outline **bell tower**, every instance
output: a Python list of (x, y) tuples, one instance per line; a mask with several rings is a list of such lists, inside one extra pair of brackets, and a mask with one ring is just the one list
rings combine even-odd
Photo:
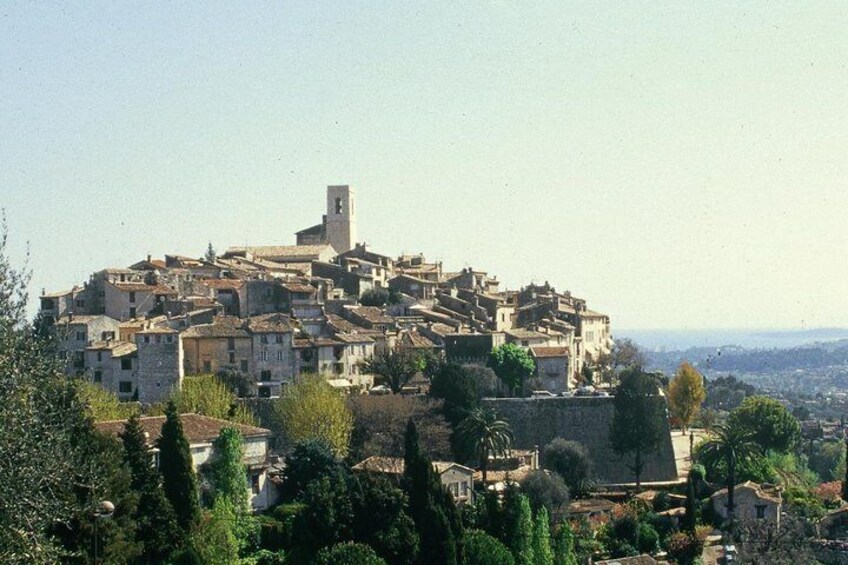
[(347, 185), (327, 186), (326, 238), (326, 242), (333, 246), (337, 253), (343, 253), (353, 248), (357, 239), (354, 191)]

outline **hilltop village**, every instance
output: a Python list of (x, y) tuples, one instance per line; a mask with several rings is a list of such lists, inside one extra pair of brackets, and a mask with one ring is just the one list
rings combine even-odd
[(548, 285), (530, 284), (518, 290), (502, 289), (497, 277), (471, 267), (451, 272), (422, 255), (383, 255), (358, 241), (355, 194), (350, 186), (328, 186), (323, 221), (295, 234), (295, 245), (231, 247), (219, 255), (211, 247), (202, 259), (167, 254), (163, 259), (148, 257), (124, 268), (106, 268), (92, 274), (86, 283), (61, 292), (41, 292), (40, 321), (54, 328), (69, 374), (85, 376), (123, 399), (149, 404), (165, 401), (186, 375), (231, 372), (251, 377), (261, 398), (279, 396), (282, 387), (308, 372), (323, 375), (334, 387), (367, 393), (374, 385), (374, 377), (361, 370), (363, 362), (382, 349), (430, 350), (462, 363), (483, 360), (497, 346), (511, 342), (528, 351), (536, 363), (536, 373), (526, 388), (558, 394), (575, 389), (587, 368), (612, 346), (609, 317), (588, 308), (586, 301)]

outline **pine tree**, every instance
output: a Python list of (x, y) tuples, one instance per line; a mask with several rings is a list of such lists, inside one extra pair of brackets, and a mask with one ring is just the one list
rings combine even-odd
[(546, 508), (542, 506), (537, 513), (533, 530), (533, 556), (535, 565), (554, 565), (554, 558), (551, 546), (549, 520), (549, 516)]
[(177, 535), (176, 520), (173, 509), (165, 496), (160, 484), (160, 476), (152, 465), (152, 454), (146, 443), (144, 432), (137, 415), (133, 415), (127, 422), (121, 437), (123, 442), (124, 460), (131, 474), (131, 486), (138, 496), (138, 504), (135, 514), (137, 526), (137, 536), (143, 547), (140, 559), (141, 563), (158, 563), (164, 561), (178, 544), (179, 540)]
[(197, 480), (194, 470), (188, 442), (184, 434), (182, 423), (174, 402), (170, 400), (166, 409), (166, 419), (161, 431), (157, 444), (160, 450), (160, 471), (162, 475), (164, 493), (175, 511), (177, 522), (184, 532), (188, 533), (197, 521), (200, 514), (198, 497)]
[(205, 254), (204, 258), (207, 262), (214, 263), (217, 259), (217, 254), (210, 240), (208, 244), (207, 250)]

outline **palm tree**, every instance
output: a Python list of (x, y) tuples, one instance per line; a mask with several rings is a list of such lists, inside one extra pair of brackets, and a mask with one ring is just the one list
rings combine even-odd
[(712, 436), (702, 445), (701, 454), (706, 457), (710, 456), (725, 460), (727, 467), (727, 475), (726, 484), (728, 492), (727, 505), (727, 515), (729, 523), (729, 528), (732, 537), (734, 510), (734, 496), (737, 465), (747, 462), (760, 453), (760, 448), (755, 440), (753, 431), (740, 425), (717, 425), (712, 431)]
[(486, 407), (477, 407), (469, 412), (457, 428), (457, 435), (461, 445), (465, 446), (480, 462), (484, 488), (487, 480), (488, 460), (491, 455), (504, 455), (510, 450), (513, 439), (513, 435), (509, 425), (506, 421), (499, 419), (495, 411)]

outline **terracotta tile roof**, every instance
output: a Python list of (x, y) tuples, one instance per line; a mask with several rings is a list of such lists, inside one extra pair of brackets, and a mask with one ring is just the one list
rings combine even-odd
[(394, 322), (394, 318), (384, 313), (381, 308), (372, 306), (362, 306), (351, 309), (351, 311), (360, 317), (372, 323), (381, 324), (389, 324)]
[(539, 332), (518, 328), (514, 328), (516, 329), (506, 330), (504, 333), (507, 335), (519, 340), (540, 339), (548, 340), (549, 336)]
[(363, 329), (365, 329), (335, 314), (328, 313), (326, 316), (328, 324), (337, 331), (341, 332), (350, 333)]
[(285, 283), (281, 286), (290, 292), (299, 293), (317, 294), (317, 289), (311, 285), (293, 282), (291, 283)]
[(248, 326), (251, 331), (257, 333), (288, 333), (293, 331), (290, 317), (277, 313), (273, 313), (249, 318)]
[(262, 258), (286, 258), (290, 259), (311, 256), (316, 258), (320, 255), (329, 251), (335, 254), (335, 252), (331, 246), (326, 244), (319, 245), (271, 246), (259, 246), (235, 247), (229, 248), (224, 255), (234, 255), (247, 253)]
[(428, 338), (415, 331), (410, 331), (403, 334), (401, 338), (401, 342), (403, 346), (407, 347), (423, 349), (431, 349), (437, 346)]
[(76, 291), (81, 290), (77, 287), (75, 287), (70, 290), (47, 293), (42, 294), (39, 298), (59, 298), (64, 297), (70, 295)]
[(250, 336), (247, 331), (243, 326), (243, 321), (237, 317), (229, 316), (219, 316), (210, 324), (203, 324), (191, 326), (182, 334), (184, 338), (217, 338), (232, 337), (245, 338)]
[[(405, 463), (403, 458), (395, 457), (371, 456), (350, 468), (354, 471), (362, 471), (392, 474), (403, 474), (405, 467)], [(474, 470), (454, 462), (444, 461), (433, 461), (432, 464), (437, 473), (441, 474), (449, 469), (454, 467), (472, 472)]]
[(336, 339), (341, 341), (345, 343), (354, 344), (372, 343), (375, 341), (366, 335), (354, 333), (337, 333), (335, 336)]
[(569, 349), (566, 347), (555, 347), (533, 346), (530, 349), (533, 356), (537, 358), (546, 358), (567, 357), (569, 354)]
[[(267, 429), (258, 427), (245, 425), (192, 413), (180, 415), (185, 435), (189, 443), (193, 444), (210, 442), (217, 438), (223, 428), (228, 427), (236, 428), (244, 438), (266, 437), (271, 435), (271, 431)], [(161, 433), (161, 428), (167, 417), (161, 416), (143, 417), (139, 419), (141, 426), (149, 435), (149, 444), (154, 445)], [(116, 436), (123, 431), (126, 420), (117, 420), (97, 423), (96, 428), (103, 433)]]
[(312, 339), (306, 338), (297, 338), (293, 340), (293, 347), (297, 349), (306, 349), (314, 347), (315, 345)]
[(140, 334), (177, 334), (178, 332), (168, 327), (150, 327), (137, 332)]
[(115, 358), (128, 356), (136, 353), (137, 347), (134, 343), (125, 341), (114, 340), (112, 341), (96, 341), (92, 343), (92, 345), (86, 348), (87, 350), (98, 351), (111, 351), (111, 356)]
[(59, 319), (55, 322), (55, 325), (66, 325), (87, 324), (95, 320), (100, 317), (104, 317), (106, 316), (88, 315), (75, 315), (71, 316), (64, 316)]
[(321, 224), (317, 224), (308, 228), (303, 229), (295, 233), (295, 235), (311, 235), (320, 234), (324, 232), (324, 226), (322, 222)]
[(235, 279), (205, 279), (199, 282), (210, 289), (231, 289), (238, 290), (244, 285), (244, 281)]
[(588, 309), (580, 313), (581, 317), (607, 318), (607, 315), (591, 310)]

